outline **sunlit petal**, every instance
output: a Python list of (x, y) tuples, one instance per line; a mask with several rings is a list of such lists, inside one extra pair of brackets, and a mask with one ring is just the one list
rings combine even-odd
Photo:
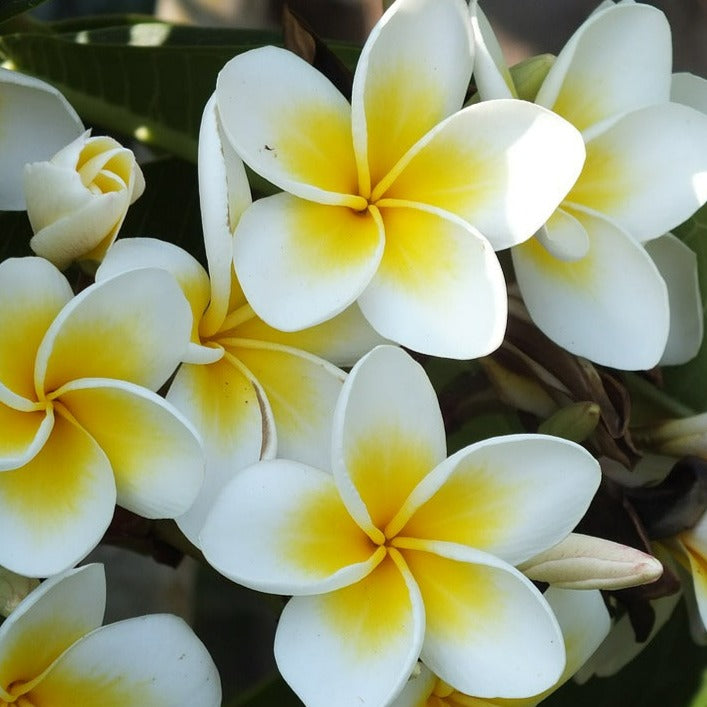
[(218, 497), (201, 533), (201, 547), (208, 562), (220, 572), (234, 581), (249, 587), (278, 594), (310, 594), (330, 591), (356, 582), (371, 572), (386, 553), (375, 546), (351, 518), (341, 500), (331, 474), (286, 459), (259, 462), (238, 472)]
[(163, 384), (176, 368), (186, 348), (192, 323), (191, 309), (175, 279), (165, 269), (145, 268), (121, 274), (88, 287), (66, 305), (50, 326), (38, 352), (35, 373), (38, 388), (49, 392), (74, 379), (91, 377), (123, 379), (156, 390)]
[(510, 100), (484, 101), (458, 112), (436, 127), (411, 150), (395, 171), (402, 170), (384, 194), (384, 198), (393, 198), (429, 204), (459, 215), (489, 239), (496, 250), (525, 241), (544, 223), (570, 189), (580, 172), (584, 158), (584, 143), (576, 129), (557, 115), (531, 103)]
[(361, 294), (377, 269), (383, 251), (384, 241), (382, 226), (375, 210), (358, 212), (345, 207), (325, 206), (300, 200), (285, 193), (256, 201), (244, 214), (237, 228), (234, 247), (234, 263), (243, 290), (256, 313), (270, 325), (288, 332), (316, 325), (341, 312)]
[(228, 350), (243, 363), (262, 387), (275, 420), (277, 432), (277, 452), (279, 457), (305, 463), (323, 469), (328, 469), (330, 465), (331, 428), (333, 412), (346, 374), (326, 361), (296, 349), (275, 344), (238, 339), (227, 343)]
[(231, 284), (233, 240), (232, 236), (241, 214), (251, 203), (250, 189), (243, 164), (223, 134), (216, 104), (216, 97), (214, 93), (205, 106), (200, 129), (198, 162), (200, 203), (205, 248), (211, 284), (211, 300), (202, 325), (203, 334), (210, 335), (216, 331), (227, 314)]
[(217, 495), (238, 470), (259, 460), (262, 453), (269, 447), (268, 438), (275, 440), (274, 422), (263, 392), (246, 371), (228, 356), (211, 365), (181, 365), (166, 397), (195, 427), (203, 441), (206, 463), (203, 484), (195, 501), (185, 514), (177, 518), (178, 525), (192, 543), (198, 544), (198, 534)]
[(0, 629), (0, 689), (7, 691), (13, 681), (38, 677), (76, 640), (102, 624), (105, 605), (105, 575), (101, 565), (91, 564), (48, 579), (29, 595), (2, 625)]
[[(72, 297), (73, 293), (66, 278), (47, 260), (36, 257), (10, 258), (0, 263), (0, 299), (3, 303), (0, 309), (0, 329), (2, 336), (0, 347), (0, 382), (17, 396), (30, 400), (36, 400), (33, 369), (38, 348), (48, 328), (61, 309)], [(0, 395), (2, 399), (12, 405), (8, 395)]]
[(112, 517), (116, 496), (114, 479), (108, 459), (94, 440), (84, 430), (57, 414), (52, 432), (42, 449), (31, 461), (19, 469), (0, 473), (0, 544), (0, 565), (27, 576), (49, 576), (75, 564), (97, 545)]
[(59, 400), (100, 446), (109, 459), (116, 480), (118, 504), (145, 517), (152, 518), (172, 518), (185, 512), (193, 502), (203, 481), (204, 458), (199, 438), (189, 422), (161, 397), (148, 390), (123, 381), (92, 379), (83, 379), (66, 384), (59, 392)]
[(216, 666), (203, 645), (183, 620), (175, 616), (163, 614), (130, 619), (99, 628), (83, 638), (66, 651), (28, 695), (32, 704), (60, 707), (123, 707), (130, 704), (160, 707), (182, 707), (188, 704), (216, 707), (221, 704), (221, 686)]
[(319, 325), (294, 332), (285, 332), (272, 328), (256, 316), (238, 327), (238, 335), (243, 338), (280, 344), (303, 350), (329, 361), (338, 366), (353, 366), (360, 358), (377, 345), (389, 343), (374, 330), (362, 314), (358, 305), (353, 304), (333, 318)]
[(663, 12), (646, 5), (633, 3), (610, 7), (591, 16), (568, 42), (558, 56), (537, 96), (537, 103), (552, 109), (583, 131), (617, 115), (668, 100), (671, 80), (672, 52), (670, 28)]
[(359, 299), (361, 310), (370, 323), (384, 336), (416, 351), (432, 355), (461, 359), (468, 359), (488, 354), (500, 345), (506, 325), (507, 301), (503, 273), (491, 245), (463, 222), (433, 212), (407, 208), (381, 208), (385, 228), (386, 246), (379, 269), (368, 287)]
[(658, 237), (684, 221), (707, 200), (707, 116), (691, 108), (675, 103), (663, 103), (638, 110), (624, 116), (604, 132), (587, 142), (587, 159), (581, 175), (567, 197), (568, 202), (579, 204), (605, 214), (640, 242)]
[(353, 368), (346, 381), (335, 412), (333, 427), (333, 471), (344, 502), (361, 527), (374, 538), (382, 539), (382, 531), (398, 511), (409, 494), (417, 485), (445, 456), (446, 446), (443, 422), (435, 392), (422, 367), (401, 349), (389, 346), (376, 347)]
[(84, 128), (79, 117), (68, 102), (55, 87), (41, 80), (12, 71), (0, 68), (0, 144), (0, 210), (22, 210), (26, 207), (22, 187), (22, 169), (26, 163), (49, 159), (62, 148), (84, 132)]
[[(408, 508), (413, 514), (399, 533), (406, 536), (464, 544), (493, 554), (514, 565), (556, 544), (574, 528), (586, 511), (600, 481), (601, 476), (598, 463), (589, 453), (577, 444), (556, 437), (534, 434), (496, 437), (466, 447), (441, 464), (415, 491)], [(439, 489), (430, 498), (429, 493), (435, 488)]]
[(418, 657), (425, 629), (425, 612), (418, 588), (403, 561), (389, 556), (365, 579), (337, 591), (310, 597), (294, 597), (285, 608), (279, 622), (275, 640), (275, 655), (281, 674), (306, 704), (315, 707), (374, 705), (387, 704), (406, 682)]
[(242, 159), (259, 174), (286, 191), (309, 200), (331, 204), (366, 204), (358, 195), (358, 183), (351, 136), (350, 107), (346, 100), (326, 77), (293, 53), (279, 48), (268, 46), (240, 54), (226, 64), (219, 74), (216, 87), (217, 107), (224, 133)]
[(601, 364), (626, 370), (647, 369), (656, 365), (663, 354), (668, 336), (670, 312), (667, 288), (657, 268), (643, 247), (615, 224), (597, 214), (571, 211), (589, 235), (590, 247), (586, 256), (573, 262), (562, 261), (554, 257), (534, 238), (512, 250), (515, 272), (525, 303), (534, 322), (547, 336), (567, 350)]
[(702, 342), (704, 325), (703, 308), (698, 278), (697, 260), (695, 252), (670, 233), (645, 244), (646, 249), (659, 271), (667, 286), (670, 312), (670, 324), (666, 348), (660, 361), (660, 365), (677, 365), (687, 362), (696, 355)]
[[(468, 86), (472, 68), (473, 50), (465, 5), (458, 0), (398, 0), (372, 30), (358, 60), (352, 91), (352, 120), (354, 140), (359, 166), (362, 193), (372, 189), (410, 148), (439, 122), (461, 107)], [(364, 179), (370, 180), (366, 186)]]
[[(534, 585), (515, 569), (492, 556), (463, 546), (450, 543), (410, 541), (411, 548), (400, 550), (421, 592), (427, 616), (426, 633), (421, 658), (437, 675), (462, 693), (483, 697), (522, 697), (542, 691), (555, 683), (564, 669), (565, 655), (560, 629), (551, 610)], [(404, 541), (397, 537), (393, 543), (400, 549)]]

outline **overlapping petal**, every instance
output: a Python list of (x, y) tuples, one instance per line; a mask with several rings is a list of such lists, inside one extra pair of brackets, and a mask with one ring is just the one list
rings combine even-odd
[(703, 626), (707, 628), (707, 514), (705, 514), (699, 522), (690, 530), (680, 535), (679, 540), (681, 547), (688, 559), (697, 607)]
[(36, 257), (24, 258), (11, 258), (0, 263), (0, 299), (3, 303), (0, 313), (0, 330), (2, 334), (0, 345), (0, 400), (15, 407), (21, 407), (23, 398), (27, 404), (36, 399), (34, 380), (34, 363), (38, 348), (48, 328), (61, 309), (74, 295), (65, 277), (49, 261)]
[(399, 341), (421, 353), (460, 359), (468, 359), (488, 354), (500, 345), (505, 329), (507, 302), (503, 273), (491, 245), (463, 222), (448, 215), (426, 210), (406, 208), (385, 208), (381, 210), (385, 227), (386, 245), (381, 263), (370, 284), (359, 298), (359, 305), (364, 315), (378, 332), (391, 340)]
[(288, 460), (270, 460), (242, 469), (219, 495), (201, 533), (201, 548), (210, 564), (227, 577), (248, 587), (280, 594), (313, 594), (331, 591), (356, 582), (371, 572), (385, 554), (385, 550), (376, 547), (352, 519), (339, 496), (333, 478), (329, 473)]
[(22, 169), (26, 163), (49, 159), (63, 147), (85, 131), (79, 117), (69, 103), (55, 87), (36, 78), (0, 68), (0, 125), (4, 126), (0, 134), (0, 210), (21, 210), (25, 208), (25, 201), (22, 189)]
[(220, 682), (216, 668), (203, 645), (184, 622), (176, 616), (163, 614), (130, 619), (97, 629), (72, 645), (57, 661), (28, 695), (33, 704), (57, 707), (89, 707), (99, 704), (103, 707), (122, 707), (127, 704), (153, 705), (157, 707), (181, 707), (186, 704), (217, 706), (221, 700)]
[(383, 530), (421, 479), (443, 459), (446, 453), (446, 443), (443, 423), (435, 392), (422, 367), (400, 349), (388, 345), (376, 348), (355, 366), (345, 383), (334, 415), (332, 449), (333, 471), (344, 502), (359, 525), (375, 539), (381, 540)]
[(674, 103), (663, 103), (634, 111), (621, 117), (609, 128), (587, 142), (587, 159), (581, 175), (567, 197), (567, 202), (585, 206), (601, 213), (613, 220), (640, 243), (664, 234), (684, 221), (707, 200), (707, 116), (689, 107)]
[(7, 406), (0, 402), (0, 429), (2, 433), (0, 437), (0, 471), (19, 468), (32, 459), (40, 450), (46, 441), (53, 427), (54, 419), (52, 410), (39, 410), (31, 412), (17, 410)]
[(359, 189), (366, 196), (413, 145), (438, 123), (460, 108), (463, 102), (472, 71), (473, 51), (465, 5), (459, 0), (439, 0), (433, 3), (416, 0), (402, 0), (392, 6), (371, 31), (358, 62), (352, 90), (352, 125), (356, 154), (359, 166)]
[(227, 314), (231, 287), (233, 244), (232, 236), (241, 215), (251, 202), (250, 189), (243, 164), (231, 145), (223, 136), (214, 93), (208, 101), (203, 113), (199, 136), (199, 154), (198, 159), (200, 204), (205, 248), (211, 284), (211, 299), (202, 324), (202, 333), (209, 336), (217, 331)]
[(277, 451), (279, 457), (298, 461), (324, 469), (329, 468), (332, 416), (345, 376), (344, 372), (324, 360), (297, 349), (280, 345), (243, 339), (222, 340), (229, 352), (245, 366), (264, 392), (273, 415), (277, 431)]
[(275, 639), (275, 655), (280, 672), (305, 703), (314, 707), (374, 705), (388, 704), (405, 683), (418, 657), (425, 629), (425, 612), (419, 590), (408, 569), (394, 549), (391, 554), (369, 575), (357, 583), (339, 590), (315, 596), (295, 597), (287, 604), (280, 619)]
[(572, 210), (571, 214), (584, 228), (590, 238), (590, 249), (583, 258), (570, 262), (557, 260), (534, 238), (512, 250), (515, 273), (526, 305), (535, 324), (551, 339), (572, 353), (584, 356), (598, 363), (626, 370), (647, 369), (656, 365), (662, 356), (668, 337), (670, 316), (668, 294), (664, 280), (646, 250), (615, 224), (597, 214)]
[(306, 351), (339, 366), (352, 366), (366, 353), (377, 345), (388, 342), (374, 330), (362, 314), (358, 305), (354, 303), (338, 315), (318, 325), (294, 332), (284, 332), (268, 326), (262, 319), (254, 317), (239, 326), (237, 334), (241, 337), (266, 342), (276, 343)]
[(198, 545), (198, 535), (217, 495), (238, 470), (255, 462), (276, 445), (276, 435), (273, 416), (264, 392), (238, 362), (227, 356), (210, 365), (182, 364), (166, 397), (196, 428), (203, 441), (205, 457), (204, 482), (195, 501), (186, 512), (177, 519), (178, 525), (192, 543)]
[(360, 212), (341, 206), (328, 206), (305, 201), (284, 193), (258, 200), (243, 215), (237, 228), (234, 246), (234, 263), (243, 291), (256, 313), (270, 325), (286, 331), (292, 331), (316, 325), (338, 314), (355, 301), (368, 284), (379, 265), (384, 245), (384, 234), (379, 214), (375, 208)]
[(199, 262), (188, 253), (174, 244), (151, 238), (130, 238), (117, 241), (110, 249), (96, 272), (96, 281), (100, 282), (126, 272), (146, 268), (159, 268), (172, 274), (182, 290), (190, 306), (193, 319), (191, 341), (200, 344), (198, 332), (199, 323), (210, 299), (211, 287), (208, 275)]
[(687, 362), (697, 354), (703, 339), (704, 321), (702, 299), (699, 285), (696, 253), (670, 233), (644, 244), (646, 249), (666, 284), (669, 302), (670, 320), (667, 344), (660, 361), (660, 365), (677, 365)]
[(203, 481), (203, 454), (200, 439), (190, 423), (161, 397), (139, 386), (122, 381), (103, 379), (81, 379), (63, 386), (57, 393), (62, 404), (99, 445), (110, 462), (116, 482), (118, 504), (147, 518), (170, 518), (184, 513), (194, 501)]
[(564, 669), (565, 657), (561, 632), (553, 613), (537, 589), (517, 570), (492, 556), (474, 549), (451, 543), (395, 539), (394, 543), (400, 550), (420, 589), (426, 610), (427, 624), (421, 658), (437, 675), (461, 692), (481, 697), (522, 697), (540, 692), (556, 682)]
[(109, 460), (93, 438), (77, 425), (60, 414), (55, 416), (54, 428), (40, 452), (20, 469), (0, 473), (0, 536), (4, 539), (0, 546), (0, 565), (26, 576), (47, 576), (63, 570), (79, 561), (96, 545), (110, 522), (114, 510), (116, 495), (114, 479)]
[(351, 133), (351, 108), (345, 98), (323, 75), (293, 53), (274, 47), (262, 47), (239, 55), (227, 63), (219, 73), (216, 90), (217, 107), (224, 132), (244, 162), (261, 175), (284, 190), (300, 197), (325, 204), (349, 205), (355, 208), (365, 208), (365, 200), (358, 195), (358, 182)]
[(53, 321), (37, 353), (35, 376), (37, 388), (49, 392), (72, 380), (93, 377), (126, 380), (156, 391), (173, 372), (182, 358), (188, 344), (192, 321), (190, 308), (175, 279), (166, 270), (145, 268), (124, 273), (90, 286), (74, 297)]
[(483, 550), (515, 565), (556, 544), (574, 528), (586, 511), (601, 479), (599, 465), (589, 453), (577, 444), (555, 437), (534, 434), (497, 437), (464, 448), (442, 463), (417, 488), (391, 529), (403, 536), (456, 543)]
[(3, 691), (8, 692), (11, 686), (18, 678), (28, 680), (40, 675), (63, 653), (65, 649), (84, 635), (102, 624), (105, 605), (105, 578), (101, 565), (88, 565), (46, 580), (38, 587), (0, 627), (0, 700)]
[(485, 101), (460, 111), (438, 125), (412, 148), (390, 176), (391, 184), (386, 183), (380, 207), (390, 198), (432, 205), (459, 215), (482, 233), (497, 250), (525, 241), (544, 223), (573, 185), (582, 168), (584, 157), (584, 143), (578, 131), (560, 117), (539, 106), (513, 100)]
[(627, 4), (608, 8), (591, 16), (565, 45), (550, 70), (536, 98), (537, 103), (553, 110), (583, 131), (624, 113), (669, 100), (672, 59), (671, 31), (666, 18), (661, 11), (643, 4)]

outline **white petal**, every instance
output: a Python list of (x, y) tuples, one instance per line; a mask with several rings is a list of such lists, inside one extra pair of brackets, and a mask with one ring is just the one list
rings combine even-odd
[(381, 208), (385, 228), (386, 242), (382, 261), (374, 278), (358, 300), (365, 317), (380, 334), (418, 352), (447, 358), (468, 359), (488, 354), (500, 345), (505, 330), (507, 310), (507, 299), (503, 273), (491, 245), (468, 225), (445, 214), (406, 208)]
[(671, 86), (671, 92), (670, 97), (672, 101), (695, 108), (701, 112), (707, 114), (707, 79), (686, 72), (673, 74)]
[(419, 591), (408, 569), (398, 557), (396, 562), (389, 557), (364, 579), (346, 588), (316, 596), (294, 597), (286, 606), (281, 616), (275, 639), (275, 657), (282, 675), (304, 702), (312, 707), (358, 707), (362, 705), (376, 706), (386, 704), (402, 689), (419, 655), (425, 628), (425, 615)]
[(22, 169), (26, 163), (50, 159), (58, 151), (84, 132), (84, 128), (76, 112), (56, 88), (35, 78), (0, 68), (0, 123), (3, 127), (0, 136), (0, 210), (21, 210), (26, 207), (22, 188)]
[(357, 298), (369, 283), (379, 264), (384, 244), (382, 225), (375, 209), (360, 213), (346, 207), (314, 204), (283, 193), (257, 201), (245, 212), (237, 228), (234, 247), (234, 263), (243, 291), (256, 313), (271, 326), (286, 331), (293, 331), (316, 325), (340, 313)]
[(670, 326), (666, 348), (660, 361), (660, 365), (675, 365), (686, 363), (697, 354), (703, 339), (704, 315), (698, 277), (697, 259), (695, 253), (672, 234), (667, 234), (645, 244), (646, 249), (659, 271), (667, 286), (670, 312)]
[(550, 339), (572, 353), (585, 357), (597, 363), (626, 370), (649, 369), (657, 364), (665, 348), (669, 327), (669, 308), (667, 288), (658, 270), (644, 248), (614, 223), (598, 215), (573, 210), (571, 214), (589, 235), (590, 247), (586, 257), (570, 262), (554, 258), (535, 238), (514, 248), (512, 254), (516, 276), (524, 300), (533, 321)]
[(422, 367), (400, 348), (381, 345), (363, 358), (352, 370), (345, 383), (334, 414), (332, 451), (334, 476), (345, 503), (361, 527), (375, 539), (382, 540), (382, 530), (394, 517), (411, 491), (446, 455), (446, 444), (443, 422), (435, 392)]
[(326, 472), (287, 460), (262, 461), (238, 472), (219, 495), (201, 533), (200, 544), (207, 561), (220, 572), (234, 581), (257, 590), (280, 594), (313, 594), (331, 591), (355, 582), (370, 573), (381, 560), (381, 549), (372, 543), (349, 515), (338, 494), (332, 476)]

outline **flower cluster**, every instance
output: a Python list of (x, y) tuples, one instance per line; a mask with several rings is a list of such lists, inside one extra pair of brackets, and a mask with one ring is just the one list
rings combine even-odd
[[(628, 662), (668, 617), (684, 588), (693, 601), (695, 636), (707, 634), (707, 451), (704, 414), (664, 399), (656, 380), (627, 372), (687, 363), (702, 347), (703, 317), (696, 255), (675, 230), (707, 202), (707, 81), (672, 73), (670, 29), (660, 10), (628, 0), (602, 3), (556, 56), (508, 69), (490, 24), (476, 0), (395, 0), (382, 15), (359, 53), (349, 93), (291, 50), (267, 45), (240, 52), (222, 67), (200, 121), (197, 166), (204, 258), (167, 240), (121, 232), (132, 204), (151, 186), (132, 152), (111, 137), (91, 135), (60, 92), (38, 80), (0, 68), (0, 209), (27, 210), (33, 255), (0, 260), (0, 614), (0, 705), (217, 705), (222, 695), (215, 665), (191, 630), (175, 617), (153, 615), (101, 628), (106, 583), (99, 565), (76, 566), (101, 542), (116, 512), (175, 521), (170, 541), (248, 589), (289, 597), (278, 621), (274, 651), (280, 674), (306, 706), (535, 705), (574, 675), (609, 674)], [(480, 399), (502, 410), (509, 425), (481, 424)]]

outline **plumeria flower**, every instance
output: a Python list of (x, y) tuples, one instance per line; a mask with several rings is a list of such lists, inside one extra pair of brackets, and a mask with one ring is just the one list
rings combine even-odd
[(108, 136), (90, 137), (88, 131), (63, 148), (49, 160), (26, 165), (24, 172), (24, 188), (29, 219), (35, 234), (29, 245), (35, 253), (50, 260), (60, 269), (64, 269), (75, 260), (100, 262), (117, 235), (130, 206), (144, 191), (144, 178), (132, 152)]
[[(695, 267), (685, 246), (671, 236), (644, 247), (686, 219), (707, 200), (707, 117), (694, 109), (670, 101), (672, 51), (669, 24), (661, 11), (647, 5), (624, 2), (603, 7), (584, 23), (561, 51), (535, 96), (535, 101), (564, 117), (582, 132), (588, 157), (580, 177), (558, 209), (533, 238), (511, 250), (518, 284), (533, 321), (551, 338), (571, 352), (603, 364), (625, 369), (649, 368), (660, 362), (679, 363), (694, 355), (702, 330), (686, 335), (696, 322)], [(514, 95), (507, 71), (497, 67), (499, 52), (488, 23), (474, 1), (472, 5), (472, 21), (480, 57), (474, 70), (482, 99)], [(681, 306), (686, 300), (685, 287), (692, 291), (690, 307)]]
[(669, 545), (677, 559), (689, 575), (694, 596), (697, 613), (696, 619), (702, 624), (697, 630), (693, 630), (693, 634), (697, 635), (704, 634), (707, 630), (707, 514), (706, 512), (694, 527), (679, 534)]
[(499, 346), (505, 329), (507, 304), (503, 275), (493, 250), (523, 241), (538, 229), (573, 184), (585, 157), (581, 138), (571, 126), (548, 111), (519, 100), (491, 102), (460, 110), (470, 79), (473, 51), (464, 0), (397, 0), (375, 26), (362, 51), (354, 77), (351, 105), (324, 76), (292, 53), (270, 46), (246, 52), (229, 61), (218, 76), (216, 98), (225, 136), (244, 162), (284, 192), (255, 202), (243, 215), (235, 238), (234, 263), (246, 297), (261, 318), (277, 329), (293, 331), (325, 322), (357, 300), (365, 317), (382, 336), (424, 353), (465, 359), (487, 353)]
[(18, 72), (0, 68), (0, 210), (25, 210), (25, 201), (22, 185), (22, 171), (25, 163), (49, 159), (62, 148), (83, 133), (85, 129), (78, 115), (60, 92), (50, 84)]
[(52, 707), (121, 707), (130, 704), (146, 707), (218, 707), (221, 703), (221, 687), (216, 667), (202, 643), (181, 619), (168, 614), (147, 616), (126, 620), (102, 627), (105, 604), (105, 576), (101, 565), (93, 564), (65, 572), (44, 582), (26, 598), (0, 627), (0, 704), (21, 707), (48, 705)]
[(392, 707), (534, 707), (573, 676), (576, 671), (586, 662), (606, 637), (611, 625), (609, 614), (599, 591), (566, 590), (550, 587), (544, 595), (558, 620), (562, 631), (567, 658), (566, 665), (561, 678), (549, 689), (537, 695), (525, 698), (493, 698), (485, 699), (459, 693), (423, 665), (419, 674), (411, 678), (401, 694), (394, 702)]
[(329, 361), (349, 366), (381, 341), (354, 305), (326, 324), (289, 334), (274, 330), (257, 317), (242, 293), (232, 266), (233, 232), (243, 210), (252, 202), (243, 163), (219, 136), (218, 115), (212, 98), (204, 111), (199, 144), (199, 165), (201, 204), (208, 272), (189, 254), (176, 246), (159, 240), (135, 238), (118, 241), (109, 251), (97, 273), (97, 281), (147, 265), (164, 268), (176, 276), (191, 306), (194, 322), (189, 349), (166, 397), (194, 423), (203, 439), (207, 459), (205, 481), (197, 501), (177, 522), (191, 542), (198, 543), (198, 533), (217, 493), (238, 469), (275, 454), (316, 465), (327, 464), (332, 414), (345, 374)]
[(219, 496), (201, 534), (203, 554), (218, 571), (235, 581), (257, 590), (296, 596), (284, 607), (275, 638), (275, 657), (283, 676), (307, 705), (388, 705), (404, 686), (419, 658), (455, 690), (472, 695), (519, 697), (538, 693), (557, 682), (566, 661), (560, 631), (553, 613), (533, 584), (513, 567), (563, 539), (583, 515), (600, 481), (599, 465), (582, 447), (564, 440), (537, 434), (493, 438), (465, 448), (447, 459), (442, 416), (433, 389), (421, 366), (396, 347), (380, 346), (359, 361), (346, 379), (334, 415), (330, 472), (287, 460), (266, 460), (240, 471)]
[(188, 343), (191, 320), (190, 310), (172, 275), (158, 269), (141, 269), (90, 286), (74, 297), (66, 278), (49, 262), (36, 256), (0, 262), (0, 425), (3, 430), (0, 451), (0, 565), (26, 576), (47, 576), (70, 567), (96, 546), (112, 518), (115, 503), (148, 518), (170, 518), (184, 513), (196, 497), (203, 479), (203, 454), (198, 436), (184, 417), (155, 393), (174, 371)]

